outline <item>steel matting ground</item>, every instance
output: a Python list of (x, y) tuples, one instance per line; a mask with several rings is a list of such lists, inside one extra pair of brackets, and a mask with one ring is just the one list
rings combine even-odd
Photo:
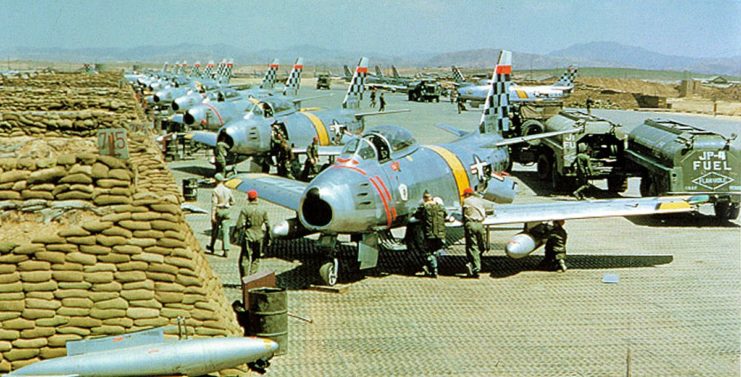
[[(582, 220), (568, 222), (568, 271), (562, 274), (539, 269), (542, 250), (518, 261), (505, 257), (503, 247), (518, 227), (491, 231), (491, 250), (483, 256), (483, 277), (478, 280), (463, 279), (465, 254), (460, 232), (453, 232), (446, 254), (440, 258), (442, 277), (433, 280), (414, 272), (420, 261), (404, 252), (383, 253), (378, 267), (366, 276), (345, 271), (340, 283), (348, 288), (343, 294), (311, 290), (308, 285), (319, 283), (317, 269), (324, 259), (310, 238), (293, 241), (276, 241), (260, 269), (276, 270), (279, 285), (288, 288), (289, 312), (314, 322), (289, 318), (289, 353), (274, 359), (267, 376), (418, 376), (423, 375), (510, 376), (736, 376), (740, 374), (741, 314), (741, 234), (738, 221), (719, 225), (705, 208), (702, 215), (681, 215), (666, 219), (655, 218)], [(369, 118), (369, 125), (393, 123), (406, 126), (425, 144), (449, 140), (453, 137), (433, 127), (437, 123), (448, 123), (466, 129), (475, 129), (480, 114), (475, 110), (458, 116), (452, 103), (408, 103), (402, 95), (387, 94), (388, 108), (413, 108), (411, 113)], [(534, 178), (534, 167), (514, 166), (520, 186), (517, 202), (548, 202), (556, 199), (573, 200), (567, 196), (550, 192)], [(221, 277), (230, 300), (241, 298), (237, 268), (238, 250), (233, 246), (227, 258), (208, 256), (214, 271)], [(194, 159), (170, 163), (177, 179), (200, 176), (210, 169), (203, 153)], [(209, 215), (191, 214), (187, 218), (202, 245), (208, 244)], [(293, 215), (288, 210), (263, 202), (272, 223)], [(196, 205), (209, 210), (210, 188), (200, 187)], [(708, 125), (724, 132), (734, 128), (730, 121), (708, 120)], [(321, 107), (339, 103), (342, 92), (336, 88), (334, 97), (316, 100)], [(232, 210), (233, 222), (247, 198), (236, 191), (237, 205)], [(637, 196), (639, 180), (631, 179), (627, 196)], [(606, 274), (616, 274), (620, 281), (614, 285), (601, 282)], [(351, 260), (353, 247), (343, 244), (340, 255)], [(606, 115), (621, 118), (627, 113), (606, 111)], [(312, 89), (303, 89), (302, 97), (314, 94)], [(625, 118), (637, 117), (632, 111)], [(591, 193), (600, 197), (600, 189)]]

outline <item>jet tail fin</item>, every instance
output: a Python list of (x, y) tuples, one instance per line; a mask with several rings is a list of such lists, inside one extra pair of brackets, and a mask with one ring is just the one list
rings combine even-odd
[(400, 76), (398, 71), (394, 64), (391, 66), (392, 70), (392, 74), (394, 78), (399, 78)]
[(279, 62), (276, 57), (269, 65), (262, 82), (260, 86), (261, 89), (273, 89), (276, 80), (277, 72), (279, 66)]
[(200, 71), (201, 64), (198, 60), (197, 62), (195, 62), (191, 70), (190, 75), (191, 77), (196, 78), (200, 78), (201, 74), (201, 69)]
[(209, 61), (204, 70), (202, 73), (201, 78), (205, 79), (210, 78), (211, 78), (212, 72), (213, 74), (214, 63), (213, 61)]
[(217, 81), (221, 84), (227, 84), (229, 83), (232, 76), (234, 62), (230, 59), (225, 65), (220, 77), (217, 78)]
[(343, 70), (345, 79), (350, 81), (353, 75), (348, 66), (347, 65), (343, 65)]
[(359, 62), (353, 75), (349, 85), (348, 90), (342, 104), (342, 108), (350, 108), (359, 109), (361, 97), (365, 89), (365, 85), (368, 69), (368, 58), (362, 57)]
[(303, 68), (303, 57), (298, 57), (288, 77), (283, 91), (283, 95), (288, 95), (297, 96), (300, 86), (300, 82)]
[(569, 66), (565, 72), (564, 72), (560, 78), (553, 86), (559, 86), (573, 88), (574, 84), (577, 74), (578, 68), (574, 66)]
[(377, 77), (379, 78), (383, 78), (384, 76), (383, 72), (380, 66), (379, 65), (375, 65), (375, 72)]
[(493, 73), (491, 83), (487, 95), (479, 126), (479, 133), (501, 133), (509, 130), (510, 126), (509, 111), (509, 91), (511, 82), (512, 60), (512, 55), (510, 51), (502, 50), (499, 56), (498, 62)]
[(459, 68), (454, 65), (451, 66), (451, 67), (455, 83), (461, 83), (466, 82), (465, 76), (463, 74)]

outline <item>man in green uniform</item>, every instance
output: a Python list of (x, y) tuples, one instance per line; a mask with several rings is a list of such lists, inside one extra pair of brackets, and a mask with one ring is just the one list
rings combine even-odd
[(270, 230), (267, 213), (265, 209), (259, 207), (257, 202), (258, 194), (254, 189), (247, 192), (248, 199), (248, 203), (245, 207), (241, 209), (237, 222), (237, 227), (242, 232), (241, 243), (241, 250), (239, 260), (240, 282), (247, 275), (255, 274), (258, 270), (259, 266), (259, 260), (263, 255), (263, 249), (266, 241), (269, 242), (269, 234)]
[(301, 180), (308, 181), (310, 176), (316, 174), (316, 164), (317, 166), (319, 156), (318, 151), (318, 137), (315, 136), (312, 141), (309, 145), (306, 150), (306, 158), (301, 176)]
[(587, 190), (590, 188), (589, 178), (593, 175), (591, 164), (590, 152), (586, 146), (580, 144), (578, 147), (579, 151), (574, 162), (577, 176), (577, 184), (580, 186), (573, 193), (577, 200), (582, 200), (586, 197), (581, 192)]
[(229, 147), (227, 143), (223, 141), (219, 141), (216, 145), (214, 152), (215, 162), (215, 174), (221, 174), (226, 177), (226, 164), (227, 152)]
[(437, 254), (443, 248), (446, 235), (445, 220), (447, 214), (441, 200), (435, 201), (430, 193), (426, 192), (423, 195), (423, 204), (421, 210), (421, 220), (425, 238), (426, 254), (426, 264), (422, 267), (426, 275), (436, 278), (438, 274)]
[(224, 185), (224, 176), (220, 173), (216, 173), (215, 178), (218, 183), (212, 193), (211, 230), (211, 238), (209, 246), (207, 246), (207, 251), (214, 254), (214, 247), (217, 239), (222, 238), (222, 244), (223, 256), (226, 257), (229, 249), (228, 236), (228, 228), (229, 210), (230, 206), (234, 204), (234, 199), (229, 188)]
[(288, 143), (286, 139), (282, 139), (281, 142), (278, 153), (277, 163), (278, 169), (278, 175), (283, 176), (290, 179), (294, 179), (291, 168), (291, 164), (295, 157), (291, 147)]
[(463, 220), (466, 249), (466, 253), (468, 260), (466, 266), (468, 270), (468, 277), (475, 278), (479, 278), (479, 273), (481, 269), (481, 261), (480, 256), (482, 251), (486, 250), (485, 235), (485, 230), (482, 223), (486, 216), (485, 207), (485, 203), (482, 199), (475, 195), (474, 191), (470, 186), (464, 190), (463, 211)]
[(566, 250), (567, 234), (563, 226), (566, 222), (563, 220), (555, 220), (552, 225), (548, 225), (548, 236), (545, 247), (545, 258), (542, 264), (551, 266), (555, 265), (559, 272), (564, 272), (568, 269), (565, 263)]

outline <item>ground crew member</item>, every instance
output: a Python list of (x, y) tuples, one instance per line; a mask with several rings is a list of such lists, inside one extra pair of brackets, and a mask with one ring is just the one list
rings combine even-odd
[(459, 94), (456, 99), (458, 114), (461, 114), (462, 111), (466, 111), (466, 109), (464, 105), (463, 100)]
[(376, 106), (376, 89), (374, 88), (371, 89), (370, 100), (370, 107), (373, 108)]
[(485, 230), (482, 223), (486, 217), (485, 203), (482, 199), (475, 195), (474, 191), (470, 186), (464, 190), (463, 211), (463, 220), (466, 249), (466, 253), (468, 260), (466, 266), (468, 270), (468, 277), (475, 278), (479, 278), (479, 273), (481, 269), (481, 253), (486, 249), (485, 234)]
[(223, 256), (226, 257), (229, 250), (229, 245), (227, 240), (228, 236), (228, 225), (227, 221), (229, 218), (229, 209), (234, 203), (234, 199), (232, 195), (231, 190), (224, 185), (224, 175), (220, 173), (216, 173), (215, 178), (218, 183), (212, 193), (211, 230), (211, 238), (209, 246), (206, 248), (209, 253), (214, 253), (214, 248), (217, 238), (222, 238), (222, 244)]
[(384, 97), (384, 93), (381, 93), (379, 99), (379, 112), (381, 112), (385, 111), (386, 102)]
[(266, 210), (258, 206), (258, 192), (250, 189), (247, 193), (248, 201), (247, 205), (241, 209), (237, 223), (238, 228), (242, 233), (240, 240), (241, 247), (239, 260), (240, 282), (245, 276), (257, 273), (259, 268), (260, 258), (263, 257), (263, 251), (269, 242), (270, 228), (268, 221), (268, 216)]
[(303, 170), (301, 174), (301, 179), (308, 182), (310, 175), (316, 174), (316, 168), (318, 161), (319, 156), (318, 151), (318, 142), (319, 140), (317, 136), (314, 136), (311, 144), (307, 147), (306, 152), (306, 161), (305, 159)]
[(587, 113), (591, 115), (591, 108), (594, 102), (591, 98), (592, 97), (587, 97), (586, 101), (586, 105)]
[(277, 160), (278, 168), (278, 175), (283, 176), (290, 179), (294, 179), (291, 169), (291, 164), (295, 157), (291, 147), (285, 139), (282, 139), (278, 153), (278, 162)]
[(421, 220), (425, 238), (426, 264), (422, 266), (426, 276), (436, 278), (438, 274), (437, 254), (443, 248), (446, 235), (445, 220), (447, 215), (441, 199), (437, 203), (429, 192), (425, 192), (423, 196), (423, 203), (421, 211)]
[(547, 225), (548, 235), (545, 247), (545, 258), (543, 262), (544, 265), (553, 266), (554, 264), (558, 271), (564, 272), (568, 269), (565, 263), (566, 250), (567, 234), (563, 226), (566, 222), (563, 220), (555, 220), (552, 225)]
[(271, 163), (278, 166), (278, 159), (280, 152), (281, 143), (285, 136), (280, 126), (286, 126), (282, 123), (277, 121), (271, 125), (271, 148), (269, 160), (271, 160)]
[(215, 161), (215, 174), (220, 174), (225, 177), (226, 175), (226, 165), (227, 153), (229, 146), (226, 142), (222, 141), (218, 141), (215, 147), (214, 153)]
[(578, 147), (579, 151), (574, 162), (577, 175), (577, 183), (579, 186), (573, 193), (573, 194), (577, 200), (583, 200), (585, 197), (582, 192), (589, 189), (591, 185), (589, 180), (593, 173), (591, 165), (590, 150), (585, 145), (580, 143)]

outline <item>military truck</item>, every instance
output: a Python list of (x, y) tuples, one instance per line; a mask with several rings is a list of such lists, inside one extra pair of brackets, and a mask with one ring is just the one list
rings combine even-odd
[(331, 78), (329, 73), (320, 73), (319, 75), (318, 73), (316, 87), (317, 90), (324, 89), (330, 90), (331, 88), (331, 83), (330, 85)]
[(436, 80), (419, 80), (421, 81), (416, 81), (409, 84), (407, 93), (409, 101), (426, 102), (433, 102), (431, 101), (439, 102), (439, 99), (442, 92), (442, 87)]
[(641, 176), (640, 193), (645, 196), (684, 194), (709, 194), (714, 205), (715, 216), (722, 220), (738, 218), (741, 198), (741, 164), (741, 151), (732, 145), (732, 141), (736, 138), (735, 134), (728, 138), (720, 134), (689, 125), (670, 120), (660, 119), (648, 119), (628, 133), (628, 143), (625, 155), (629, 169)]
[(577, 153), (582, 150), (590, 153), (593, 174), (590, 180), (607, 179), (608, 189), (612, 192), (621, 192), (627, 189), (627, 173), (624, 168), (622, 159), (627, 140), (621, 126), (605, 119), (576, 110), (562, 110), (545, 121), (534, 119), (525, 119), (512, 127), (522, 136), (546, 132), (570, 132), (524, 143), (511, 145), (511, 160), (522, 164), (537, 163), (537, 178), (549, 182), (554, 190), (569, 191), (574, 188), (577, 176), (574, 163)]

